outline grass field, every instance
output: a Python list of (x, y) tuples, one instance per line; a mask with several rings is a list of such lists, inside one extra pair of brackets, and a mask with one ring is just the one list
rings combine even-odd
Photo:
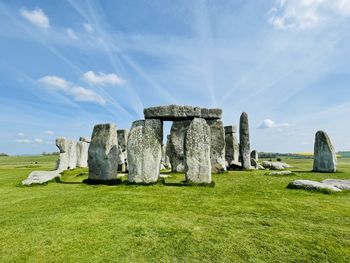
[(0, 157), (0, 262), (350, 262), (350, 192), (331, 194), (285, 189), (289, 182), (295, 179), (321, 180), (328, 178), (350, 179), (350, 159), (339, 159), (339, 172), (333, 174), (311, 173), (312, 163), (311, 159), (283, 160), (294, 166), (295, 176), (269, 177), (264, 171), (236, 172), (214, 175), (215, 187), (186, 187), (179, 184), (184, 178), (184, 174), (176, 174), (164, 180), (166, 185), (160, 183), (152, 186), (118, 185), (114, 186), (96, 185), (87, 185), (80, 182), (86, 178), (86, 170), (82, 169), (66, 173), (62, 178), (62, 182), (52, 182), (43, 186), (23, 187), (19, 184), (33, 170), (48, 170), (54, 168), (55, 156), (43, 157)]

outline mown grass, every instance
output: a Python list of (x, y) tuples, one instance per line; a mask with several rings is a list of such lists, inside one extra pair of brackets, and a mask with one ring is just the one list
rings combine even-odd
[(350, 159), (339, 160), (339, 172), (333, 174), (311, 173), (312, 163), (310, 159), (282, 160), (293, 165), (294, 175), (276, 177), (266, 176), (264, 171), (237, 171), (214, 175), (215, 187), (182, 186), (184, 174), (174, 174), (162, 183), (146, 186), (120, 184), (111, 186), (103, 185), (90, 185), (81, 183), (87, 176), (87, 169), (79, 169), (63, 174), (60, 182), (51, 182), (45, 186), (23, 187), (18, 185), (34, 168), (26, 168), (33, 162), (38, 162), (39, 168), (45, 170), (53, 169), (56, 157), (0, 157), (0, 262), (350, 262), (350, 193), (344, 192), (329, 195), (285, 188), (289, 182), (296, 179), (322, 180), (328, 178), (350, 179)]

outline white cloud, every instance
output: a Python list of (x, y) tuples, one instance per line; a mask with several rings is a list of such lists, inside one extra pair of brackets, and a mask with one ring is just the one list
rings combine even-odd
[(84, 73), (83, 77), (86, 82), (93, 85), (101, 85), (99, 86), (108, 85), (120, 85), (126, 82), (125, 81), (125, 80), (113, 73), (107, 74), (101, 72), (97, 73), (96, 73), (92, 71), (87, 71), (89, 72)]
[(24, 133), (20, 132), (16, 134), (18, 135), (16, 136), (23, 137), (24, 135)]
[(45, 134), (52, 135), (54, 134), (54, 132), (50, 130), (46, 130), (45, 133)]
[(33, 10), (30, 10), (23, 8), (20, 11), (21, 15), (25, 18), (31, 23), (39, 27), (46, 29), (50, 27), (50, 24), (49, 19), (43, 11), (42, 9), (37, 8)]
[(44, 141), (40, 138), (36, 138), (33, 140), (37, 143), (41, 143)]
[(37, 81), (48, 88), (63, 92), (65, 94), (71, 97), (75, 100), (78, 101), (93, 102), (97, 103), (101, 105), (105, 105), (106, 101), (99, 95), (94, 91), (93, 90), (78, 86), (76, 86), (64, 79), (56, 76), (44, 76)]
[(93, 27), (89, 24), (88, 23), (84, 23), (83, 25), (86, 32), (91, 33), (95, 32), (94, 31)]
[(74, 86), (69, 92), (76, 101), (95, 102), (99, 103), (101, 105), (105, 105), (106, 103), (106, 101), (100, 96), (95, 92), (92, 90), (88, 89), (78, 86)]
[(269, 11), (268, 15), (268, 19), (269, 23), (273, 25), (277, 29), (283, 30), (287, 29), (291, 29), (302, 30), (309, 29), (315, 27), (321, 23), (321, 22), (326, 20), (333, 16), (343, 15), (344, 16), (350, 16), (350, 0), (277, 0), (275, 6)]
[(79, 39), (74, 30), (70, 28), (67, 28), (66, 31), (68, 36), (73, 40), (77, 40)]
[(287, 123), (276, 123), (270, 119), (265, 119), (258, 127), (258, 129), (265, 129), (278, 128), (287, 127), (290, 125)]
[(18, 139), (14, 141), (17, 141), (15, 142), (22, 143), (29, 143), (32, 141), (28, 139)]
[(71, 83), (62, 78), (55, 76), (44, 76), (38, 80), (39, 82), (40, 83), (49, 88), (52, 88), (63, 91), (67, 91), (71, 86)]

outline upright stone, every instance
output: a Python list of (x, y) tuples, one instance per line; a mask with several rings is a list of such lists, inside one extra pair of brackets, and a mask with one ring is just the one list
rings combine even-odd
[(240, 128), (239, 132), (240, 140), (240, 153), (242, 165), (243, 170), (244, 169), (248, 169), (251, 167), (250, 148), (249, 128), (248, 117), (247, 113), (243, 112), (241, 115), (240, 120)]
[(117, 129), (114, 124), (99, 124), (94, 127), (92, 135), (91, 141), (88, 152), (89, 179), (93, 180), (97, 180), (106, 181), (115, 179), (117, 175), (118, 159), (118, 150)]
[(128, 181), (135, 183), (154, 183), (159, 179), (162, 150), (163, 125), (161, 120), (153, 119), (147, 119), (145, 120), (135, 121), (132, 125), (129, 135), (127, 147), (128, 169), (129, 170)]
[(128, 139), (129, 131), (128, 129), (122, 129), (117, 131), (118, 141), (119, 153), (118, 162), (118, 171), (125, 172), (126, 172), (127, 154), (127, 143)]
[(185, 143), (185, 174), (187, 182), (200, 183), (211, 183), (211, 169), (210, 146), (211, 142), (210, 137), (210, 128), (205, 119), (195, 118), (191, 123), (187, 130), (186, 134)]
[(62, 171), (67, 170), (68, 168), (68, 147), (68, 141), (67, 139), (63, 137), (60, 137), (56, 139), (56, 145), (58, 148), (60, 153), (59, 154), (59, 158), (57, 161), (56, 169)]
[(254, 159), (257, 163), (258, 159), (258, 152), (255, 150), (254, 149), (251, 153), (251, 159)]
[(225, 126), (225, 158), (229, 165), (232, 163), (230, 162), (236, 162), (236, 164), (239, 160), (239, 145), (238, 140), (236, 134), (237, 130), (236, 126)]
[(77, 151), (76, 147), (77, 143), (76, 142), (72, 140), (68, 140), (68, 169), (72, 169), (76, 168), (77, 160)]
[(185, 168), (184, 160), (185, 154), (184, 150), (185, 140), (185, 136), (188, 128), (191, 123), (191, 121), (187, 120), (183, 121), (174, 121), (172, 125), (170, 133), (170, 137), (168, 145), (169, 156), (172, 169), (173, 172), (184, 172)]
[(322, 172), (336, 172), (336, 165), (337, 163), (336, 154), (335, 150), (327, 133), (323, 131), (318, 131), (315, 136), (314, 152), (314, 156), (313, 171)]
[(223, 123), (221, 120), (207, 120), (207, 124), (208, 124), (210, 128), (211, 140), (211, 170), (214, 174), (215, 173), (226, 171), (227, 163), (225, 160), (225, 133)]
[(77, 159), (76, 166), (79, 167), (83, 168), (88, 167), (88, 162), (87, 164), (88, 157), (88, 153), (89, 143), (82, 137), (80, 137), (79, 140), (76, 145), (76, 153)]

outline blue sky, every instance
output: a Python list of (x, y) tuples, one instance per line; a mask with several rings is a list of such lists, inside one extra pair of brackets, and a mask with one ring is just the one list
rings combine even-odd
[(246, 111), (249, 115), (252, 147), (260, 151), (296, 152), (312, 151), (315, 131), (322, 129), (328, 132), (337, 150), (350, 150), (350, 0), (268, 0), (264, 1), (234, 0), (207, 1), (203, 0), (158, 0), (78, 1), (74, 0), (48, 1), (9, 0), (0, 2), (0, 151), (12, 154), (28, 154), (55, 151), (54, 139), (59, 136), (76, 139), (80, 136), (90, 136), (94, 123), (115, 122), (119, 128), (130, 128), (132, 121), (143, 118), (143, 107), (173, 103), (207, 107), (219, 107), (224, 109), (224, 125), (237, 125), (241, 112)]

